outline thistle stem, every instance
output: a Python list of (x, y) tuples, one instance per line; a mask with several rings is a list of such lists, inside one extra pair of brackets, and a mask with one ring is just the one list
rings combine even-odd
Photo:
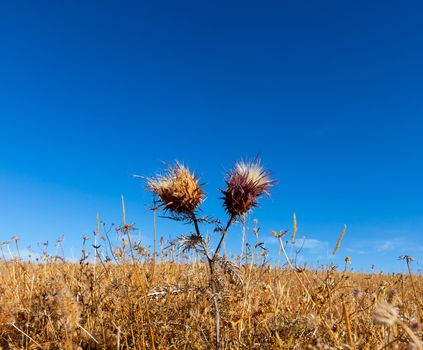
[(192, 217), (192, 218), (195, 228), (196, 232), (198, 236), (201, 236), (201, 233), (199, 229), (198, 220), (193, 212)]
[(223, 241), (226, 236), (228, 230), (232, 223), (234, 219), (234, 216), (231, 215), (225, 228), (222, 233), (222, 235), (217, 247), (213, 255), (212, 260), (215, 261), (217, 257), (221, 247)]
[[(234, 219), (234, 216), (231, 216), (224, 230), (223, 230), (221, 238), (211, 259), (207, 253), (207, 250), (205, 250), (209, 265), (211, 279), (210, 281), (212, 292), (212, 299), (214, 304), (215, 318), (215, 346), (216, 350), (221, 350), (220, 335), (220, 313), (218, 291), (218, 282), (215, 275), (215, 265), (222, 243), (223, 242), (227, 232)], [(197, 220), (193, 214), (193, 219), (198, 235), (199, 233)]]
[(210, 255), (203, 237), (199, 228), (198, 221), (197, 217), (196, 217), (195, 213), (192, 213), (191, 219), (192, 218), (197, 236), (199, 237), (201, 242), (201, 246), (203, 249), (205, 255), (210, 267), (210, 264), (212, 260), (210, 257)]

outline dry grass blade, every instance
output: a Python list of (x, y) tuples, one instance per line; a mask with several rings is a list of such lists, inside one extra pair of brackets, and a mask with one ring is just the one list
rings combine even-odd
[(340, 235), (335, 247), (333, 251), (333, 255), (335, 255), (337, 252), (340, 246), (345, 234), (347, 227), (347, 225), (344, 225), (343, 229)]
[(348, 343), (351, 349), (354, 350), (356, 349), (355, 346), (352, 334), (350, 317), (346, 307), (344, 303), (343, 302), (342, 306), (344, 317), (346, 327), (347, 331), (347, 335)]
[(295, 240), (297, 232), (297, 222), (296, 213), (294, 213), (293, 216), (293, 232), (291, 237), (291, 241), (294, 242), (295, 242)]
[(36, 341), (30, 336), (14, 324), (12, 323), (10, 323), (10, 325), (26, 337), (30, 340), (35, 344), (40, 347), (41, 347), (41, 344), (40, 344)]

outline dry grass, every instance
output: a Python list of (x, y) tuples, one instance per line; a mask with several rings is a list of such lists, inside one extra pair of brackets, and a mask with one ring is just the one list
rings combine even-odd
[[(70, 263), (44, 256), (45, 262), (3, 261), (0, 265), (0, 344), (3, 349), (153, 349), (202, 349), (213, 348), (214, 320), (209, 284), (210, 280), (206, 263), (193, 261), (191, 256), (180, 255), (171, 261), (172, 249), (163, 250), (153, 277), (151, 256), (144, 248), (134, 243), (131, 250), (124, 240), (123, 246), (115, 249), (115, 260), (107, 262), (99, 260), (96, 266), (83, 257), (80, 263)], [(419, 349), (404, 329), (397, 322), (381, 326), (373, 321), (375, 308), (384, 300), (397, 308), (399, 320), (410, 328), (417, 338), (422, 338), (422, 313), (423, 277), (413, 276), (416, 292), (420, 300), (416, 298), (408, 275), (363, 274), (348, 272), (338, 272), (331, 268), (318, 271), (275, 269), (254, 265), (240, 266), (226, 260), (220, 260), (218, 272), (221, 320), (221, 338), (225, 349)]]
[[(242, 221), (244, 230), (247, 211), (256, 206), (260, 197), (268, 193), (274, 181), (269, 179), (269, 172), (256, 161), (247, 163), (239, 162), (227, 175), (223, 205), (229, 217), (226, 225), (211, 217), (198, 217), (198, 208), (205, 198), (197, 177), (179, 163), (167, 169), (164, 174), (149, 179), (146, 187), (158, 196), (153, 202), (154, 223), (159, 204), (175, 220), (192, 224), (195, 231), (177, 238), (172, 242), (160, 241), (161, 253), (156, 253), (156, 230), (155, 225), (153, 253), (135, 239), (134, 227), (127, 224), (123, 197), (122, 202), (123, 225), (115, 230), (119, 244), (113, 245), (109, 235), (112, 230), (104, 225), (101, 234), (99, 216), (91, 246), (85, 236), (83, 240), (82, 257), (78, 263), (67, 262), (56, 254), (62, 250), (59, 239), (54, 255), (49, 255), (46, 243), (42, 255), (36, 262), (25, 262), (19, 258), (18, 236), (0, 245), (0, 347), (4, 349), (280, 349), (394, 349), (423, 350), (422, 336), (423, 312), (423, 276), (412, 275), (410, 256), (401, 256), (407, 266), (408, 275), (361, 274), (346, 271), (351, 259), (346, 256), (344, 272), (330, 266), (317, 271), (296, 266), (296, 258), (301, 249), (296, 248), (297, 219), (294, 213), (292, 243), (296, 255), (292, 260), (288, 255), (283, 241), (289, 230), (272, 231), (288, 264), (286, 269), (273, 269), (267, 262), (266, 248), (259, 241), (258, 221), (254, 220), (255, 245), (243, 241), (241, 256), (232, 261), (220, 255), (220, 248), (232, 223)], [(201, 233), (200, 224), (214, 226), (214, 231), (220, 238), (215, 249), (207, 236)], [(333, 252), (337, 252), (346, 230), (345, 226)], [(17, 257), (12, 254), (10, 246), (16, 251)], [(4, 250), (11, 255), (6, 260)]]

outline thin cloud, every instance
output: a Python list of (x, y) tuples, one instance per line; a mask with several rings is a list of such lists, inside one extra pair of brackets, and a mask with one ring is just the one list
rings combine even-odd
[(361, 255), (369, 254), (367, 253), (369, 252), (361, 249), (350, 248), (346, 248), (346, 251), (349, 253)]
[(303, 245), (302, 244), (303, 249), (306, 249), (313, 252), (319, 252), (323, 250), (327, 250), (328, 246), (328, 243), (324, 241), (322, 241), (315, 239), (308, 239), (306, 238)]
[(401, 236), (397, 236), (386, 239), (366, 240), (355, 242), (353, 246), (345, 249), (351, 253), (362, 254), (379, 253), (381, 254), (395, 252), (401, 253), (402, 252), (416, 252), (423, 251), (423, 246), (419, 244), (415, 244), (413, 241), (409, 240), (405, 237)]
[(377, 242), (376, 247), (376, 251), (381, 252), (389, 252), (397, 249), (402, 246), (403, 246), (403, 240), (400, 238), (391, 238), (393, 239), (384, 240)]

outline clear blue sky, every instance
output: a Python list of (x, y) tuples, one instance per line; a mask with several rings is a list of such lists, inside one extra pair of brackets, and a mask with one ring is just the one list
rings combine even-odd
[[(147, 211), (151, 197), (130, 174), (152, 175), (166, 162), (177, 159), (196, 169), (206, 184), (207, 200), (203, 208), (206, 212), (224, 217), (219, 198), (225, 171), (239, 158), (260, 155), (279, 183), (252, 216), (260, 221), (262, 238), (274, 252), (277, 244), (269, 237), (270, 229), (291, 228), (293, 211), (298, 214), (299, 236), (308, 235), (303, 259), (327, 261), (327, 245), (332, 249), (344, 223), (348, 229), (338, 258), (331, 259), (340, 264), (346, 255), (351, 255), (353, 268), (367, 270), (373, 265), (386, 271), (403, 271), (403, 263), (396, 259), (401, 254), (411, 254), (421, 265), (423, 258), (423, 161), (423, 84), (423, 4), (417, 0), (404, 3), (389, 1), (216, 1), (210, 2), (198, 1), (13, 1), (0, 3), (0, 241), (19, 233), (23, 246), (54, 239), (64, 233), (66, 254), (78, 256), (82, 235), (94, 231), (96, 212), (107, 222), (120, 223), (120, 194), (126, 197), (129, 220), (139, 227), (145, 243), (151, 242), (151, 213)], [(170, 238), (188, 229), (160, 220), (159, 233)], [(240, 227), (234, 226), (229, 237), (229, 248), (235, 251), (239, 247)]]

